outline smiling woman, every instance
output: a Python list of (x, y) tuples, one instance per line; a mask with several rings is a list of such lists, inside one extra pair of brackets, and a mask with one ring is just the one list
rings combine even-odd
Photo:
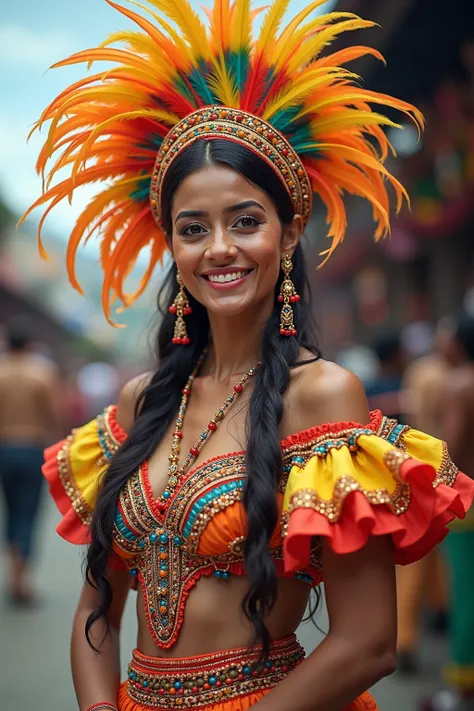
[[(42, 173), (55, 150), (60, 151), (46, 179), (47, 192), (36, 202), (50, 209), (82, 184), (103, 179), (105, 186), (81, 216), (71, 236), (67, 266), (75, 288), (74, 256), (81, 241), (97, 231), (101, 236), (105, 313), (116, 298), (128, 307), (137, 295), (126, 295), (123, 283), (143, 245), (151, 244), (151, 262), (138, 293), (142, 292), (165, 249), (171, 250), (172, 265), (158, 303), (163, 316), (158, 335), (156, 371), (126, 385), (117, 404), (46, 452), (45, 475), (64, 518), (57, 530), (72, 543), (88, 542), (87, 576), (74, 620), (72, 667), (80, 711), (171, 709), (306, 711), (369, 711), (377, 708), (366, 689), (394, 668), (396, 628), (394, 566), (419, 559), (446, 535), (448, 521), (463, 516), (474, 496), (474, 485), (450, 460), (445, 444), (369, 410), (362, 386), (354, 375), (321, 358), (311, 327), (309, 289), (300, 240), (311, 214), (313, 192), (328, 206), (329, 254), (345, 235), (346, 217), (342, 196), (346, 190), (364, 197), (373, 205), (377, 239), (389, 230), (387, 182), (393, 186), (400, 204), (406, 192), (383, 165), (390, 146), (381, 127), (393, 123), (370, 108), (373, 103), (396, 107), (421, 126), (423, 119), (415, 107), (356, 86), (353, 74), (339, 65), (374, 50), (354, 46), (322, 57), (322, 51), (340, 32), (372, 25), (347, 12), (307, 19), (323, 0), (312, 1), (283, 29), (280, 25), (289, 1), (275, 0), (266, 12), (258, 39), (252, 41), (254, 19), (249, 0), (215, 0), (207, 30), (186, 0), (152, 0), (151, 20), (110, 2), (138, 25), (142, 33), (116, 33), (99, 48), (76, 54), (59, 65), (106, 60), (119, 64), (68, 88), (46, 109), (38, 124), (51, 120), (50, 133), (37, 164)], [(324, 580), (330, 621), (329, 636), (306, 661), (294, 633), (303, 617), (310, 592)], [(137, 589), (138, 636), (126, 683), (119, 685), (118, 632), (128, 588)], [(56, 171), (69, 166), (71, 177), (55, 184)], [(109, 48), (114, 41), (125, 42), (126, 48)]]

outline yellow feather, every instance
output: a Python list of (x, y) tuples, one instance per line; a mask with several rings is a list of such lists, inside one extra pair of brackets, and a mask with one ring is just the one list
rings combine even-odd
[(201, 57), (205, 59), (209, 59), (210, 53), (209, 44), (205, 28), (199, 17), (190, 4), (189, 0), (149, 0), (150, 4), (154, 6), (168, 18), (179, 26), (190, 46), (196, 58)]
[(229, 0), (214, 0), (213, 10), (211, 17), (211, 37), (213, 44), (217, 51), (226, 51), (229, 47), (230, 43), (231, 21), (230, 23), (231, 9)]
[[(312, 20), (301, 28), (297, 29), (301, 23), (314, 9), (311, 5), (304, 10), (287, 26), (278, 39), (274, 49), (275, 53), (275, 64), (279, 63), (280, 52), (284, 52), (288, 58), (310, 32), (314, 31), (319, 27), (333, 23), (341, 19), (360, 19), (356, 14), (348, 12), (333, 12), (329, 14), (322, 15)], [(319, 2), (314, 5), (322, 4)]]
[(309, 37), (289, 56), (288, 63), (288, 71), (290, 74), (294, 72), (316, 58), (322, 50), (336, 38), (340, 34), (344, 32), (367, 28), (375, 26), (374, 22), (358, 19), (356, 20), (348, 20), (340, 22), (333, 26), (330, 26), (321, 30), (314, 35)]
[(331, 113), (326, 117), (319, 118), (312, 122), (312, 134), (316, 137), (327, 132), (335, 132), (354, 127), (364, 127), (371, 124), (389, 126), (395, 128), (401, 128), (400, 125), (387, 118), (386, 116), (370, 111), (366, 112), (354, 109), (353, 110), (345, 108), (340, 111)]
[[(313, 71), (308, 71), (301, 77), (296, 78), (287, 85), (265, 108), (263, 115), (264, 119), (269, 120), (280, 109), (289, 107), (301, 102), (307, 94), (315, 90), (318, 86), (327, 84), (331, 79), (326, 70), (322, 72), (317, 68)], [(298, 114), (298, 119), (304, 112), (304, 110)], [(341, 70), (341, 76), (345, 74), (345, 70)], [(335, 72), (332, 76), (338, 76)]]
[(188, 62), (192, 62), (193, 58), (189, 47), (179, 33), (162, 17), (146, 6), (136, 0), (127, 0), (132, 4), (147, 12), (168, 34), (170, 39), (174, 42), (183, 56), (186, 57)]
[(129, 50), (146, 57), (153, 62), (154, 67), (163, 75), (163, 79), (167, 79), (173, 72), (174, 67), (171, 66), (168, 58), (152, 40), (142, 33), (126, 31), (128, 32), (116, 32), (109, 35), (99, 46), (104, 48), (116, 43), (125, 43)]
[(246, 47), (250, 46), (252, 25), (251, 14), (251, 4), (250, 0), (236, 0), (233, 8), (232, 23), (230, 41), (230, 47), (232, 51), (236, 52)]
[(284, 15), (288, 8), (289, 0), (274, 0), (273, 4), (268, 9), (263, 22), (259, 36), (256, 43), (256, 51), (257, 53), (269, 51), (274, 42), (280, 25)]
[(221, 51), (218, 57), (212, 60), (213, 69), (207, 80), (208, 84), (221, 103), (225, 106), (237, 108), (239, 104), (238, 90), (234, 79), (229, 72), (222, 51)]

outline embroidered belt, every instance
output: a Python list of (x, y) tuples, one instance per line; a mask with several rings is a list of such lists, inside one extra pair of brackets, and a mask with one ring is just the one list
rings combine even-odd
[(269, 660), (261, 671), (252, 671), (252, 665), (258, 660), (258, 647), (250, 652), (246, 647), (194, 657), (180, 658), (164, 658), (148, 657), (135, 650), (128, 671), (128, 694), (131, 699), (147, 706), (163, 709), (197, 709), (259, 691), (273, 688), (304, 659), (304, 650), (293, 635), (272, 644)]

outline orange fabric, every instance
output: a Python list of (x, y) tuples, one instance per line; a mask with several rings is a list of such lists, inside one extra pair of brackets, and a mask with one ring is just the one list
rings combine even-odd
[[(235, 541), (241, 538), (243, 533), (247, 528), (247, 517), (242, 503), (239, 501), (226, 507), (225, 509), (213, 515), (200, 537), (198, 551), (199, 555), (209, 557), (228, 552), (229, 548), (229, 541)], [(276, 548), (282, 544), (281, 528), (278, 524), (273, 534), (270, 544), (271, 548)], [(278, 492), (277, 499), (278, 513), (280, 518), (283, 505), (283, 495)]]
[[(269, 692), (268, 690), (250, 694), (246, 696), (200, 708), (199, 711), (245, 711), (256, 704)], [(118, 699), (118, 707), (119, 711), (151, 711), (151, 707), (136, 702), (129, 698), (127, 691), (127, 682), (123, 682), (120, 688)], [(369, 692), (365, 692), (347, 707), (344, 711), (379, 711), (377, 704)], [(153, 707), (153, 711), (160, 711), (160, 707)]]

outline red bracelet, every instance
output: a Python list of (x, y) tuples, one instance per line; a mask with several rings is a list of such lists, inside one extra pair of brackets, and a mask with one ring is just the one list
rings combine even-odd
[(86, 711), (118, 711), (118, 710), (117, 706), (108, 702), (102, 702), (91, 705)]

